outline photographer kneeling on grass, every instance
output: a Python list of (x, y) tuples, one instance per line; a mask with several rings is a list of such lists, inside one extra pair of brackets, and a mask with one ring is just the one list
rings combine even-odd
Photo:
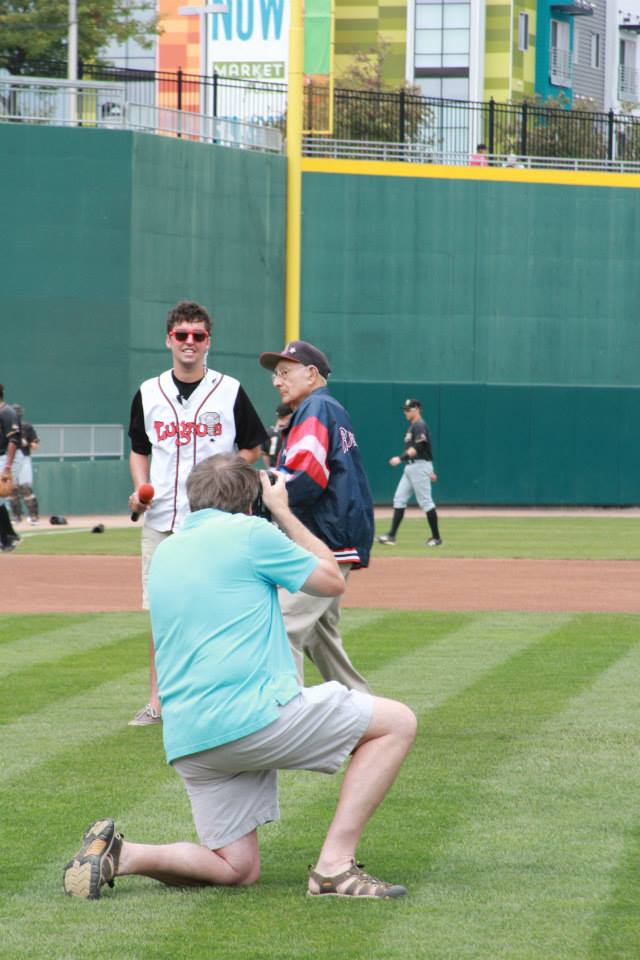
[[(355, 863), (356, 847), (363, 829), (395, 779), (415, 736), (416, 718), (406, 705), (349, 689), (334, 681), (306, 689), (300, 687), (278, 603), (277, 586), (318, 596), (338, 596), (346, 589), (332, 552), (291, 514), (283, 476), (272, 485), (268, 474), (258, 474), (238, 455), (222, 454), (197, 463), (186, 482), (191, 512), (181, 531), (158, 546), (150, 569), (149, 596), (167, 757), (185, 783), (201, 845), (188, 842), (154, 845), (128, 842), (116, 831), (113, 819), (98, 820), (86, 830), (82, 847), (64, 870), (64, 889), (70, 895), (97, 900), (103, 885), (117, 876), (140, 874), (173, 885), (250, 885), (259, 880), (260, 864), (257, 826), (278, 819), (277, 770), (302, 769), (334, 774), (350, 753), (337, 808), (308, 884), (309, 894), (385, 898), (404, 896), (405, 887), (375, 879)], [(277, 526), (257, 516), (260, 496)]]

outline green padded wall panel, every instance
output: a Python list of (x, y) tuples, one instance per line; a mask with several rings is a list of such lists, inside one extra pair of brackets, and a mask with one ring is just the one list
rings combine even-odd
[(511, 384), (636, 385), (640, 338), (636, 304), (640, 301), (640, 271), (634, 268), (640, 256), (640, 189), (308, 173), (303, 177), (303, 241), (302, 334), (318, 341), (341, 363), (335, 374), (354, 380), (411, 379), (436, 382), (482, 382)]
[(67, 461), (63, 462), (39, 461), (34, 458), (34, 489), (38, 497), (40, 513), (45, 521), (51, 515), (89, 515), (98, 513), (121, 514), (127, 511), (127, 498), (132, 489), (127, 462), (118, 460), (92, 461)]
[(640, 388), (611, 388), (483, 385), (479, 384), (371, 383), (337, 381), (331, 384), (332, 393), (349, 409), (376, 503), (390, 503), (401, 469), (388, 467), (389, 456), (402, 451), (402, 439), (406, 423), (401, 407), (406, 396), (421, 399), (434, 442), (434, 465), (439, 478), (434, 488), (435, 501), (444, 504), (546, 505), (627, 505), (639, 502), (636, 479), (640, 472), (640, 445), (632, 440), (640, 418)]

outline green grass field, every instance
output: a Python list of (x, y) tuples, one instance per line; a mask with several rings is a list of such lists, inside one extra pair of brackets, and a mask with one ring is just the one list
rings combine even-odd
[[(430, 555), (464, 557), (504, 557), (602, 559), (640, 559), (640, 517), (459, 517), (445, 518), (440, 522), (444, 545), (436, 550), (424, 546), (429, 532), (425, 520), (409, 518), (403, 522), (396, 547), (374, 546), (375, 555), (417, 556)], [(139, 553), (140, 528), (108, 528), (108, 521), (106, 531), (99, 535), (84, 531), (45, 529), (24, 532), (19, 551), (25, 554), (101, 554), (134, 555)], [(387, 532), (389, 521), (378, 521), (377, 534)]]
[[(437, 548), (426, 548), (425, 542), (431, 534), (425, 519), (407, 518), (401, 525), (395, 546), (374, 545), (375, 555), (421, 556), (433, 554), (456, 557), (487, 557), (597, 559), (640, 559), (640, 517), (494, 517), (445, 517), (440, 520), (440, 529), (443, 545)], [(377, 534), (388, 533), (390, 519), (377, 522)]]
[(194, 837), (188, 805), (179, 778), (164, 764), (159, 728), (128, 728), (127, 721), (145, 700), (147, 623), (145, 614), (10, 616), (0, 618), (1, 799), (0, 954), (4, 958), (143, 960), (234, 958), (249, 960), (596, 960), (640, 957), (640, 729), (640, 618), (628, 615), (396, 613), (351, 609), (344, 613), (345, 642), (377, 693), (402, 698), (419, 714), (417, 744), (395, 788), (365, 833), (359, 854), (372, 872), (406, 883), (410, 895), (402, 902), (314, 901), (305, 897), (306, 865), (314, 859), (337, 796), (338, 779), (303, 773), (284, 774), (281, 781), (282, 821), (262, 829), (263, 877), (253, 889), (172, 890), (142, 878), (123, 878), (96, 903), (66, 899), (61, 890), (62, 867), (78, 847), (84, 827), (95, 818), (113, 815), (129, 839), (161, 842)]

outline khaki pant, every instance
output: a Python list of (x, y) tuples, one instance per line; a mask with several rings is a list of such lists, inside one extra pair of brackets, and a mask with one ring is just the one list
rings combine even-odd
[[(281, 588), (279, 592), (279, 600), (291, 648), (298, 673), (299, 684), (304, 685), (304, 653), (314, 663), (325, 681), (336, 680), (348, 688), (367, 693), (372, 693), (367, 683), (351, 662), (344, 648), (338, 629), (340, 617), (340, 597), (316, 597), (300, 592), (292, 594)], [(340, 569), (346, 580), (350, 569), (350, 565), (341, 565)]]

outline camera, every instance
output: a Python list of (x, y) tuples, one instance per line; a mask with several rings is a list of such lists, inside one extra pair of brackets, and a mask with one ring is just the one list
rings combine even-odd
[[(264, 504), (262, 494), (262, 487), (260, 483), (256, 497), (252, 505), (252, 515), (263, 518), (269, 521), (272, 519), (270, 511)], [(270, 470), (266, 471), (270, 484), (273, 485), (277, 482), (278, 476), (277, 472)]]

